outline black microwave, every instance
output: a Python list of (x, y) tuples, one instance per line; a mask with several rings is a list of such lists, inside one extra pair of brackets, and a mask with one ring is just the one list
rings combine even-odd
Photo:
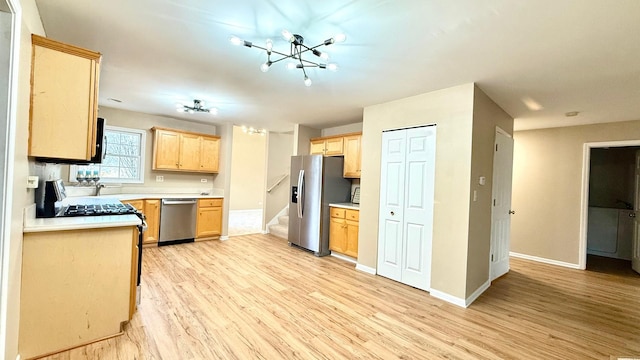
[(101, 118), (97, 118), (96, 141), (94, 145), (96, 150), (95, 153), (96, 155), (89, 160), (67, 159), (54, 158), (44, 157), (36, 157), (35, 160), (39, 162), (53, 163), (68, 164), (76, 164), (80, 165), (87, 164), (101, 163), (103, 157), (106, 150), (105, 136), (104, 132), (105, 124), (105, 119)]

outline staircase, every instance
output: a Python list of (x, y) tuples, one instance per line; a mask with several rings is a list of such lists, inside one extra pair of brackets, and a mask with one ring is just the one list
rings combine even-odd
[(283, 239), (288, 240), (288, 222), (289, 224), (288, 207), (284, 215), (278, 216), (278, 223), (269, 225), (269, 233), (275, 236), (279, 237)]

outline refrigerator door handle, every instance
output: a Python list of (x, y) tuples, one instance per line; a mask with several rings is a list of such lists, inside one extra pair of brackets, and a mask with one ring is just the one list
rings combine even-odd
[(298, 183), (297, 204), (297, 210), (298, 218), (302, 218), (303, 216), (303, 212), (304, 190), (304, 170), (300, 170), (298, 178)]

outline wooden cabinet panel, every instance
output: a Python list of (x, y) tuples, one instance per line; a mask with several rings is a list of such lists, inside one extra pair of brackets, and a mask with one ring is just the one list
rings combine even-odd
[(144, 205), (144, 200), (124, 200), (123, 203), (127, 203), (131, 205), (139, 211), (143, 212), (143, 213), (145, 212)]
[(343, 176), (346, 178), (361, 178), (361, 135), (353, 135), (344, 137), (344, 161)]
[(311, 140), (310, 145), (310, 154), (315, 154), (324, 155), (325, 147), (325, 141), (323, 140)]
[(31, 101), (29, 133), (29, 156), (66, 159), (89, 160), (95, 153), (99, 67), (101, 54), (41, 37), (32, 34), (32, 45)]
[(346, 242), (345, 249), (344, 253), (349, 256), (357, 258), (358, 254), (358, 242), (359, 222), (355, 221), (346, 220)]
[(219, 154), (220, 138), (215, 136), (154, 127), (153, 162), (152, 170), (163, 170), (193, 172), (214, 173), (219, 171)]
[(199, 171), (200, 169), (201, 136), (190, 134), (180, 134), (180, 163), (179, 167), (183, 170), (188, 170)]
[(346, 249), (347, 232), (346, 223), (347, 222), (343, 219), (331, 217), (330, 220), (329, 236), (330, 238), (329, 245), (329, 249), (340, 253), (344, 253)]
[(333, 251), (357, 258), (358, 254), (359, 211), (357, 210), (330, 207), (330, 216), (329, 243), (329, 249)]
[(198, 205), (196, 227), (196, 240), (211, 237), (217, 237), (221, 235), (222, 227), (222, 211), (223, 199), (198, 199)]
[(175, 170), (179, 169), (180, 155), (179, 156), (180, 146), (180, 137), (178, 133), (162, 130), (156, 130), (154, 138), (154, 154), (153, 169), (162, 170)]
[(147, 225), (147, 229), (144, 233), (143, 238), (143, 244), (157, 244), (159, 236), (160, 212), (160, 207), (161, 199), (148, 199), (144, 201), (144, 212), (146, 219)]
[(220, 139), (216, 138), (207, 137), (203, 137), (202, 139), (200, 157), (201, 155), (201, 162), (200, 166), (202, 171), (210, 172), (214, 172), (214, 173), (219, 171), (219, 155)]
[(325, 155), (342, 155), (343, 153), (343, 139), (344, 138), (340, 137), (338, 138), (334, 138), (326, 139), (325, 142)]

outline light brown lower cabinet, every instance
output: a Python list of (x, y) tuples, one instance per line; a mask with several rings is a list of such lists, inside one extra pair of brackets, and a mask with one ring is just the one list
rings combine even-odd
[(357, 258), (358, 254), (359, 211), (358, 210), (330, 207), (330, 221), (329, 244), (329, 249), (333, 251)]
[(196, 241), (219, 237), (221, 235), (222, 227), (222, 213), (223, 199), (198, 199), (196, 229)]
[(143, 244), (147, 245), (149, 244), (153, 245), (158, 243), (159, 234), (160, 214), (160, 207), (161, 199), (148, 199), (144, 201), (144, 212), (146, 219), (147, 224), (147, 228), (143, 235)]
[(137, 226), (24, 233), (22, 257), (19, 351), (23, 360), (61, 351), (121, 334), (123, 324), (129, 320), (135, 305), (135, 280), (137, 272)]

